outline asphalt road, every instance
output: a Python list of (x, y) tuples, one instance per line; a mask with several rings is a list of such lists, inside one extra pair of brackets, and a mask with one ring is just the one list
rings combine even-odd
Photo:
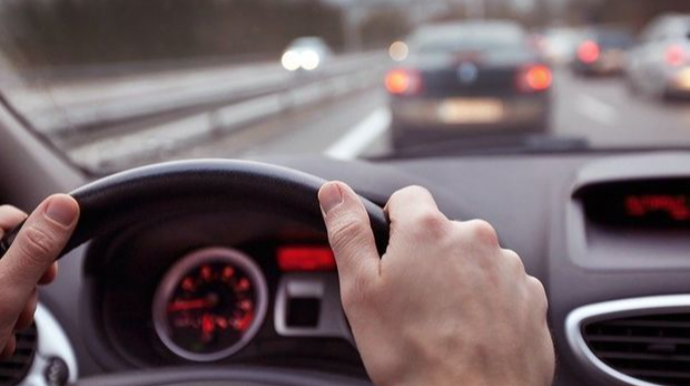
[[(386, 96), (382, 89), (374, 88), (332, 103), (314, 106), (306, 110), (283, 115), (214, 142), (200, 145), (175, 155), (175, 158), (197, 156), (241, 157), (249, 155), (322, 153), (341, 158), (346, 158), (382, 154), (388, 151), (388, 130), (390, 115), (386, 107)], [(559, 70), (553, 90), (554, 108), (552, 123), (552, 136), (585, 139), (591, 147), (662, 147), (690, 145), (690, 102), (664, 102), (648, 97), (631, 95), (620, 78), (584, 78), (576, 77), (566, 70)]]
[[(253, 123), (239, 130), (235, 130), (184, 148), (138, 160), (136, 165), (166, 160), (202, 157), (240, 158), (267, 155), (279, 155), (319, 153), (343, 159), (381, 155), (391, 152), (388, 143), (390, 118), (385, 92), (381, 86), (373, 86), (357, 92), (285, 112)], [(558, 70), (556, 76), (553, 93), (554, 105), (551, 135), (557, 137), (584, 139), (592, 147), (667, 147), (690, 146), (690, 102), (665, 103), (651, 98), (630, 95), (621, 78), (579, 78), (564, 70)]]

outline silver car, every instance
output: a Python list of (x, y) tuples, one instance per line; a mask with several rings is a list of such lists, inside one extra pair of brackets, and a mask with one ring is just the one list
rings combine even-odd
[(635, 93), (643, 93), (665, 99), (690, 96), (690, 15), (673, 14), (662, 16), (654, 20), (643, 32), (637, 46), (630, 51), (626, 71), (629, 89)]

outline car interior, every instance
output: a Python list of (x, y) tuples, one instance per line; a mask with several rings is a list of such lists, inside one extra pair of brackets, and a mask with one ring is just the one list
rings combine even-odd
[[(380, 253), (385, 253), (389, 226), (383, 208), (394, 191), (417, 184), (430, 190), (443, 213), (451, 220), (485, 219), (496, 228), (502, 247), (518, 252), (528, 273), (543, 282), (549, 301), (548, 320), (557, 354), (556, 386), (690, 385), (690, 151), (680, 142), (659, 147), (633, 146), (590, 146), (578, 137), (534, 138), (489, 148), (482, 145), (497, 138), (446, 139), (440, 144), (360, 157), (333, 157), (336, 151), (245, 154), (240, 157), (220, 157), (214, 152), (176, 153), (175, 157), (155, 159), (123, 152), (118, 164), (90, 168), (87, 157), (98, 158), (117, 146), (144, 146), (145, 138), (130, 142), (104, 142), (81, 159), (63, 150), (67, 141), (76, 148), (102, 139), (87, 133), (97, 120), (79, 127), (80, 132), (62, 143), (41, 132), (0, 81), (0, 205), (10, 204), (29, 212), (51, 193), (66, 192), (77, 198), (83, 212), (76, 231), (60, 259), (60, 273), (54, 283), (42, 288), (34, 325), (17, 334), (17, 350), (12, 358), (0, 362), (0, 386), (31, 385), (133, 386), (194, 385), (303, 386), (348, 386), (371, 385), (341, 304), (335, 259), (329, 246), (317, 198), (317, 191), (325, 181), (340, 180), (350, 185), (365, 203)], [(220, 121), (226, 100), (193, 107), (213, 110)], [(373, 79), (380, 83), (376, 92), (384, 93), (384, 71), (377, 71)], [(134, 115), (122, 119), (122, 127), (138, 124)], [(224, 145), (221, 132), (203, 138)], [(194, 129), (193, 121), (183, 121), (179, 133)], [(314, 115), (334, 118), (316, 104)], [(277, 106), (279, 99), (261, 99), (261, 105)], [(8, 234), (0, 247), (4, 253), (14, 233)], [(147, 157), (160, 149), (140, 147)], [(302, 73), (294, 81), (310, 83)], [(120, 127), (111, 122), (106, 125), (111, 132)], [(183, 143), (198, 144), (199, 136)], [(295, 124), (286, 118), (277, 125)], [(243, 114), (236, 105), (233, 117)]]

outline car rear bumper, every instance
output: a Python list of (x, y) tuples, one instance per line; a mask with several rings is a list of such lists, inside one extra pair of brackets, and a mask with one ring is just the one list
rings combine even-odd
[(550, 99), (548, 93), (520, 96), (509, 98), (475, 97), (442, 98), (426, 99), (408, 99), (392, 98), (390, 105), (394, 123), (398, 126), (403, 126), (408, 130), (433, 131), (442, 131), (447, 133), (477, 131), (479, 132), (528, 129), (532, 128), (537, 131), (536, 127), (541, 126), (547, 122), (550, 112)]

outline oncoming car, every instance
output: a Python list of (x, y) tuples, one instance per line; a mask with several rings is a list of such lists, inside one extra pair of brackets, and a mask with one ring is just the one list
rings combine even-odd
[(281, 63), (284, 68), (289, 71), (313, 71), (324, 65), (330, 58), (333, 53), (323, 38), (315, 37), (303, 37), (295, 40), (290, 44), (284, 52), (281, 58)]
[(427, 141), (446, 140), (469, 134), (506, 133), (512, 134), (543, 133), (548, 131), (551, 106), (550, 93), (553, 77), (550, 67), (543, 62), (537, 52), (531, 48), (524, 30), (516, 24), (497, 21), (436, 24), (422, 27), (407, 39), (410, 52), (409, 57), (388, 72), (384, 83), (389, 94), (393, 120), (391, 133), (394, 146), (401, 147)]

